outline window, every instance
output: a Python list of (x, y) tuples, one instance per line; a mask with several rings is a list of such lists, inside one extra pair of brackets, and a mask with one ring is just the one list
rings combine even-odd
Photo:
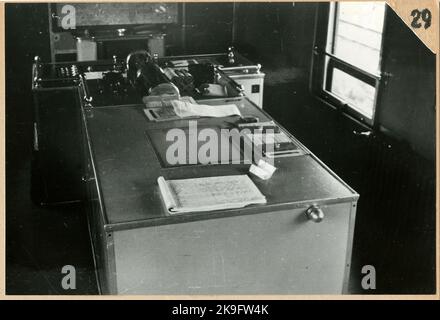
[(345, 107), (345, 111), (369, 124), (373, 124), (377, 92), (380, 79), (380, 66), (385, 10), (386, 6), (384, 2), (333, 2), (327, 10), (328, 19), (325, 26), (327, 30), (325, 42), (320, 47), (325, 49), (314, 53), (320, 55), (323, 66), (320, 73), (321, 81), (321, 89), (330, 99)]
[(329, 28), (334, 30), (333, 35), (329, 32), (328, 39), (329, 45), (333, 47), (332, 53), (341, 59), (366, 71), (377, 74), (379, 70), (380, 57), (385, 5), (383, 2), (363, 2), (359, 3), (345, 2), (333, 4), (332, 18), (329, 22), (334, 24)]
[(373, 115), (375, 92), (375, 87), (345, 72), (335, 68), (331, 80), (330, 92), (343, 99), (351, 106), (370, 119), (372, 119)]

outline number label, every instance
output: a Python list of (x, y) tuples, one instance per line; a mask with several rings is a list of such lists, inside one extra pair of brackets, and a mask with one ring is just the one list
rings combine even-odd
[(423, 9), (421, 12), (419, 9), (415, 9), (410, 13), (413, 18), (411, 25), (414, 28), (418, 29), (422, 27), (422, 22), (421, 24), (420, 19), (424, 22), (424, 26), (423, 24), (424, 29), (428, 29), (431, 25), (432, 15), (429, 9)]

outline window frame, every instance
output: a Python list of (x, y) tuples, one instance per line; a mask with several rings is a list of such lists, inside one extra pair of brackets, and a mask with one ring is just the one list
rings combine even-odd
[[(324, 3), (318, 4), (315, 19), (315, 30), (310, 82), (310, 90), (337, 110), (353, 118), (370, 127), (376, 127), (380, 92), (383, 86), (382, 65), (384, 50), (384, 38), (388, 12), (389, 9), (386, 3), (384, 15), (378, 73), (374, 74), (339, 58), (334, 53), (335, 39), (338, 21), (337, 16), (339, 8), (339, 3), (335, 2), (333, 7), (330, 3)], [(375, 88), (375, 92), (373, 106), (373, 115), (371, 119), (357, 110), (357, 108), (331, 92), (332, 76), (335, 68)], [(331, 35), (331, 41), (328, 41), (329, 32)]]

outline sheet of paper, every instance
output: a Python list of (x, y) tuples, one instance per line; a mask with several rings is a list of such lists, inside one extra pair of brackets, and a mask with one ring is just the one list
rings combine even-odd
[(238, 108), (235, 104), (231, 104), (212, 106), (207, 105), (195, 104), (188, 102), (184, 101), (173, 100), (171, 103), (177, 115), (183, 118), (186, 117), (198, 116), (203, 117), (225, 117), (235, 115), (242, 116)]
[(249, 172), (253, 173), (255, 175), (264, 180), (267, 180), (272, 177), (272, 176), (276, 169), (275, 167), (265, 161), (261, 159), (260, 158), (257, 165), (252, 164), (249, 170)]
[[(144, 113), (150, 121), (154, 121), (158, 122), (167, 121), (178, 120), (182, 118), (177, 115), (171, 103), (172, 99), (168, 99), (165, 97), (160, 96), (158, 97), (150, 96), (145, 101), (146, 108), (144, 109)], [(183, 96), (178, 100), (196, 104), (195, 100), (191, 97), (187, 96)], [(198, 118), (198, 116), (193, 116), (192, 118)]]
[(163, 96), (148, 96), (143, 98), (143, 101), (146, 106), (146, 108), (157, 108), (166, 107), (173, 108), (171, 101), (178, 101), (187, 102), (193, 104), (197, 104), (197, 103), (192, 97), (188, 96), (183, 96), (179, 98), (181, 99), (176, 99), (171, 96), (161, 95)]
[(175, 180), (166, 180), (162, 177), (157, 178), (162, 197), (167, 208), (171, 214), (176, 213), (217, 210), (244, 207), (251, 204), (262, 204), (266, 203), (266, 199), (247, 175), (235, 175), (231, 176), (226, 176), (198, 178)]

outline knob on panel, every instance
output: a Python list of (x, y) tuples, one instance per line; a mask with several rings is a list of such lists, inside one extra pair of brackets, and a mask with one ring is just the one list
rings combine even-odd
[(306, 214), (308, 219), (313, 221), (317, 223), (321, 222), (324, 218), (324, 212), (317, 206), (316, 205), (312, 205), (306, 210)]

